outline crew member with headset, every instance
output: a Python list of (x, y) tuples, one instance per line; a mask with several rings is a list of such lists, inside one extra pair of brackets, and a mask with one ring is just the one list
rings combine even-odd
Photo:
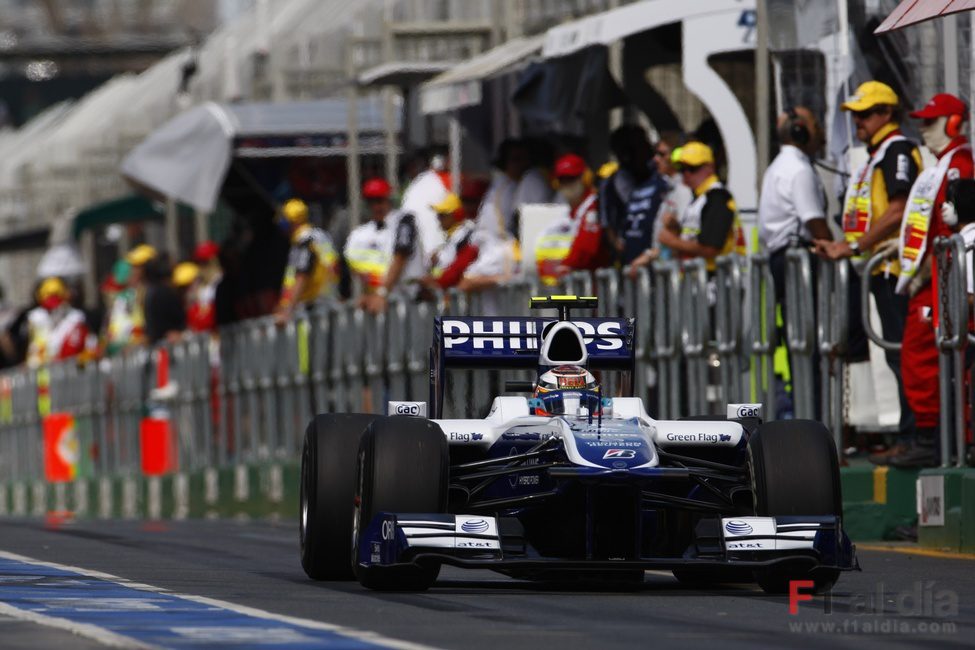
[(901, 365), (905, 394), (916, 419), (916, 437), (908, 447), (899, 449), (885, 458), (888, 464), (897, 467), (936, 466), (939, 461), (937, 448), (940, 407), (939, 382), (939, 356), (931, 314), (936, 309), (933, 278), (938, 275), (933, 253), (933, 241), (940, 236), (949, 236), (959, 223), (952, 204), (946, 204), (947, 189), (952, 181), (973, 178), (973, 160), (971, 147), (963, 134), (968, 108), (962, 100), (950, 93), (936, 94), (922, 109), (910, 113), (910, 117), (922, 120), (921, 133), (924, 144), (938, 159), (938, 164), (921, 172), (911, 189), (901, 226), (899, 240), (899, 260), (901, 271), (897, 287), (898, 293), (909, 296), (901, 353)]
[(713, 150), (702, 142), (690, 142), (681, 147), (677, 161), (684, 183), (694, 192), (694, 199), (681, 217), (678, 234), (672, 224), (661, 229), (659, 239), (661, 244), (670, 248), (680, 257), (685, 259), (702, 257), (706, 259), (708, 270), (714, 271), (716, 257), (733, 252), (745, 253), (745, 243), (734, 198), (717, 177)]
[[(908, 195), (923, 165), (917, 146), (902, 133), (899, 125), (900, 109), (898, 96), (890, 86), (878, 81), (869, 81), (860, 85), (854, 95), (841, 105), (842, 110), (852, 113), (857, 138), (867, 145), (868, 158), (851, 176), (846, 195), (842, 224), (844, 233), (843, 241), (817, 239), (814, 243), (819, 254), (833, 260), (849, 258), (864, 262), (879, 249), (896, 246), (897, 235), (907, 204)], [(908, 298), (895, 292), (900, 270), (897, 260), (879, 266), (872, 276), (861, 280), (868, 282), (879, 314), (884, 340), (899, 343), (903, 340)], [(900, 442), (907, 445), (914, 436), (915, 419), (905, 395), (901, 372), (900, 351), (885, 350), (886, 360), (897, 380), (901, 414), (899, 429)], [(855, 283), (851, 283), (851, 290), (859, 291)]]
[[(786, 323), (785, 264), (787, 250), (793, 246), (810, 245), (813, 240), (829, 241), (833, 238), (826, 219), (825, 191), (811, 161), (824, 143), (823, 131), (817, 119), (807, 107), (797, 106), (789, 108), (777, 118), (777, 129), (780, 151), (764, 173), (757, 214), (760, 244), (769, 255), (776, 303), (779, 307), (783, 331)], [(816, 395), (820, 390), (818, 378), (819, 369), (818, 350), (814, 350), (812, 386), (808, 388)], [(814, 398), (814, 407), (818, 413), (821, 401)]]
[(291, 244), (278, 307), (275, 313), (276, 322), (282, 324), (289, 320), (298, 305), (314, 301), (320, 297), (329, 295), (337, 284), (338, 276), (337, 256), (330, 237), (321, 229), (308, 223), (308, 208), (304, 201), (294, 198), (287, 201), (282, 208), (279, 223), (289, 236)]

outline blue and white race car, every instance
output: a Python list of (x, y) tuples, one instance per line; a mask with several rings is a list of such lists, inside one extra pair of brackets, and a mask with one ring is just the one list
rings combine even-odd
[[(301, 562), (308, 576), (321, 580), (357, 579), (366, 587), (382, 590), (422, 590), (434, 585), (442, 564), (492, 570), (525, 579), (640, 582), (646, 569), (668, 569), (681, 581), (700, 583), (756, 581), (768, 592), (783, 593), (792, 579), (812, 580), (819, 591), (833, 586), (841, 571), (857, 568), (854, 548), (842, 528), (839, 470), (834, 440), (819, 422), (794, 420), (761, 423), (758, 405), (729, 405), (727, 418), (701, 417), (672, 421), (651, 419), (639, 397), (605, 397), (593, 372), (621, 371), (626, 385), (634, 370), (633, 320), (609, 318), (571, 318), (570, 309), (595, 308), (596, 298), (555, 297), (533, 299), (532, 308), (558, 309), (558, 318), (439, 318), (434, 326), (430, 402), (389, 402), (390, 415), (322, 414), (309, 423), (302, 453), (300, 519)], [(536, 381), (509, 382), (506, 392), (526, 392), (532, 396), (498, 396), (484, 419), (443, 419), (444, 376), (448, 368), (537, 368)]]

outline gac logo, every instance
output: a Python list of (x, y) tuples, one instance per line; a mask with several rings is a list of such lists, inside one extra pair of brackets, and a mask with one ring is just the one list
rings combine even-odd
[(742, 418), (751, 417), (760, 417), (760, 408), (755, 406), (749, 405), (742, 405), (738, 407), (736, 417)]
[(420, 407), (416, 404), (400, 404), (396, 406), (396, 414), (399, 415), (414, 416), (418, 416), (420, 412)]

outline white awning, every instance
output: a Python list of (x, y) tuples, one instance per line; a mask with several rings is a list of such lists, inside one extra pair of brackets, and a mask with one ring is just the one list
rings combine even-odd
[(462, 63), (441, 74), (423, 85), (421, 93), (421, 109), (424, 114), (440, 113), (480, 103), (482, 94), (481, 83), (485, 80), (525, 64), (542, 49), (544, 35), (530, 37), (515, 38)]
[[(126, 156), (121, 165), (122, 175), (135, 184), (209, 213), (214, 209), (232, 157), (339, 156), (347, 154), (348, 104), (344, 98), (282, 103), (202, 104), (178, 115), (152, 133)], [(383, 130), (381, 105), (377, 99), (361, 98), (357, 104), (359, 129), (365, 155), (374, 152)]]
[(394, 61), (384, 63), (373, 67), (360, 74), (358, 78), (359, 85), (364, 87), (388, 85), (401, 86), (412, 86), (445, 72), (455, 66), (455, 62), (440, 61), (424, 62), (408, 62)]
[(755, 2), (748, 0), (643, 0), (549, 29), (544, 36), (543, 58), (561, 57), (594, 45), (607, 45), (643, 31), (694, 17), (728, 11), (739, 10), (744, 14), (755, 9)]

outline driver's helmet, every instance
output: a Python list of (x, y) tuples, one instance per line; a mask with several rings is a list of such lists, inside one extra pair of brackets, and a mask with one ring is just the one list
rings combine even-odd
[(534, 394), (535, 415), (577, 414), (582, 406), (591, 415), (597, 414), (601, 405), (601, 397), (599, 384), (593, 374), (580, 365), (563, 365), (548, 370), (539, 377)]

